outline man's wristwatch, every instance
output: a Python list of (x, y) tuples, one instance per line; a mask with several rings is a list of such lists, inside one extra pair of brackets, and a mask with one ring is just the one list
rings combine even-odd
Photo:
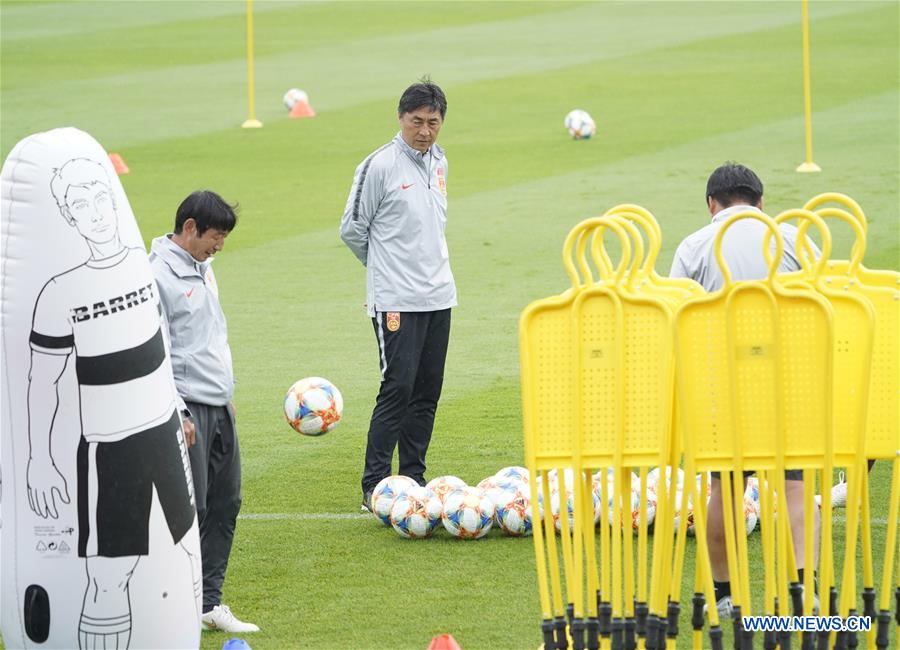
[(182, 420), (191, 419), (193, 417), (191, 412), (186, 408), (185, 408), (180, 411), (180, 412)]

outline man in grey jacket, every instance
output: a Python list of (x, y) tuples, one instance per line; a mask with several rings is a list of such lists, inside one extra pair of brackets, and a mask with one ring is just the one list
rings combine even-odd
[(236, 224), (236, 212), (217, 193), (200, 190), (188, 196), (177, 209), (174, 233), (153, 239), (149, 261), (158, 285), (163, 314), (168, 324), (173, 372), (178, 393), (185, 403), (184, 428), (189, 447), (200, 533), (203, 577), (203, 627), (232, 633), (255, 632), (259, 629), (256, 625), (238, 620), (227, 605), (221, 603), (222, 590), (241, 500), (240, 456), (232, 400), (234, 389), (232, 358), (227, 339), (227, 326), (218, 298), (218, 289), (211, 266), (212, 256), (223, 249), (225, 239)]
[[(727, 162), (712, 172), (707, 183), (706, 200), (711, 222), (682, 241), (676, 250), (669, 276), (675, 278), (691, 278), (703, 286), (706, 291), (711, 293), (723, 288), (724, 277), (715, 256), (715, 239), (720, 229), (729, 218), (743, 212), (763, 213), (763, 183), (753, 170), (741, 164)], [(722, 253), (733, 280), (756, 280), (765, 278), (768, 273), (768, 264), (763, 255), (764, 234), (769, 230), (763, 222), (753, 219), (737, 221), (722, 240)], [(719, 472), (712, 472), (707, 520), (707, 540), (719, 616), (725, 618), (736, 616), (732, 604), (730, 579), (725, 544), (724, 507)], [(814, 558), (806, 558), (804, 542), (804, 491), (802, 470), (790, 469), (785, 471), (785, 493), (796, 561), (801, 585), (806, 564), (816, 566), (818, 559), (820, 516), (818, 508), (814, 513)], [(784, 240), (783, 255), (778, 268), (778, 273), (788, 273), (802, 268), (796, 256), (797, 227), (786, 223), (779, 226)], [(820, 255), (818, 248), (810, 242), (816, 258)], [(774, 238), (769, 244), (774, 255)], [(745, 472), (744, 485), (746, 489), (746, 475), (753, 472)], [(814, 603), (818, 609), (818, 594)]]
[(442, 386), (450, 326), (450, 311), (458, 302), (444, 233), (447, 213), (447, 159), (436, 141), (448, 107), (443, 91), (427, 78), (405, 89), (398, 106), (399, 133), (392, 140), (372, 153), (357, 167), (340, 228), (341, 238), (366, 268), (368, 314), (372, 319), (379, 349), (381, 384), (371, 419), (362, 480), (363, 508), (370, 508), (371, 492), (381, 479), (391, 474), (391, 463), (395, 447), (399, 447), (399, 472), (424, 485), (425, 461)]

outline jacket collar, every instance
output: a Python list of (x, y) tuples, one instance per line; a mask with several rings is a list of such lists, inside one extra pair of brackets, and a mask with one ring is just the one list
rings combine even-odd
[[(423, 162), (424, 154), (409, 146), (402, 138), (402, 134), (398, 131), (393, 140), (401, 150), (418, 162)], [(437, 143), (433, 143), (426, 153), (430, 153), (435, 160), (441, 160), (444, 156), (444, 151)]]
[(737, 213), (748, 211), (763, 214), (761, 210), (753, 206), (744, 204), (737, 204), (739, 205), (734, 205), (717, 212), (712, 218), (712, 223), (721, 223)]
[(165, 261), (176, 275), (182, 278), (196, 276), (203, 278), (210, 262), (201, 263), (196, 260), (185, 250), (172, 241), (172, 233), (153, 239), (151, 246), (151, 253), (155, 254)]

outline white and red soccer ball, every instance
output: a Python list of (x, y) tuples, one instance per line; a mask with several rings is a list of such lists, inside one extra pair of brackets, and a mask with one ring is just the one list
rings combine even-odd
[(743, 512), (747, 535), (750, 535), (755, 529), (760, 517), (760, 513), (759, 502), (753, 499), (752, 497), (745, 494), (743, 501)]
[(291, 88), (283, 95), (283, 102), (285, 107), (289, 112), (299, 101), (308, 102), (308, 96), (305, 91), (295, 88)]
[(592, 117), (585, 111), (580, 109), (576, 109), (569, 112), (564, 119), (564, 125), (571, 137), (576, 140), (582, 140), (591, 138), (596, 132), (596, 125)]
[(498, 482), (509, 481), (519, 481), (527, 484), (529, 480), (529, 472), (526, 468), (518, 466), (507, 466), (496, 472), (494, 476), (498, 479)]
[(426, 487), (433, 492), (440, 502), (443, 503), (445, 496), (454, 490), (462, 487), (466, 487), (466, 482), (456, 476), (448, 475), (443, 475), (435, 478), (428, 482)]
[[(563, 485), (559, 484), (557, 469), (552, 469), (545, 473), (544, 478), (547, 482), (550, 495), (550, 507), (556, 533), (562, 533), (562, 513), (565, 508), (569, 533), (572, 534), (574, 529), (575, 489), (575, 476), (572, 469), (566, 468), (563, 474)], [(601, 502), (596, 480), (592, 480), (590, 494), (594, 523), (598, 522), (601, 515)], [(539, 512), (543, 519), (544, 508), (543, 489), (539, 487)]]
[(422, 539), (430, 536), (441, 520), (442, 512), (442, 503), (434, 493), (426, 487), (416, 485), (399, 494), (393, 502), (389, 514), (390, 523), (397, 533), (408, 539)]
[(411, 478), (400, 475), (395, 475), (384, 478), (377, 484), (372, 493), (369, 505), (372, 512), (385, 526), (391, 526), (391, 510), (396, 499), (419, 485)]
[[(647, 486), (648, 492), (654, 495), (658, 492), (658, 484), (661, 477), (661, 472), (659, 467), (650, 470), (647, 477)], [(685, 481), (684, 472), (681, 468), (677, 468), (675, 472), (675, 482), (674, 489), (679, 492), (683, 491)], [(672, 489), (672, 469), (666, 466), (665, 471), (666, 485), (668, 489)]]
[(488, 533), (493, 525), (495, 508), (494, 504), (483, 489), (467, 486), (455, 490), (446, 495), (443, 503), (442, 522), (444, 527), (451, 535), (463, 539), (479, 539)]
[(289, 389), (284, 401), (284, 413), (288, 422), (295, 430), (304, 435), (317, 436), (332, 430), (341, 420), (343, 408), (343, 398), (337, 387), (327, 380), (320, 377), (308, 377), (295, 382)]
[(494, 521), (504, 534), (511, 536), (527, 536), (532, 534), (533, 522), (529, 484), (521, 481), (507, 481), (492, 485), (486, 492), (495, 507)]

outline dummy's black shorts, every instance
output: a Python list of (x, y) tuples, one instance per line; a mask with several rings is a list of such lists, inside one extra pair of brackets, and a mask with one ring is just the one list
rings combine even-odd
[(178, 543), (190, 528), (196, 514), (188, 455), (180, 431), (181, 421), (177, 410), (170, 419), (165, 423), (114, 442), (89, 442), (82, 438), (79, 444), (77, 460), (78, 480), (79, 557), (118, 557), (144, 555), (149, 553), (149, 523), (154, 487), (174, 543)]

